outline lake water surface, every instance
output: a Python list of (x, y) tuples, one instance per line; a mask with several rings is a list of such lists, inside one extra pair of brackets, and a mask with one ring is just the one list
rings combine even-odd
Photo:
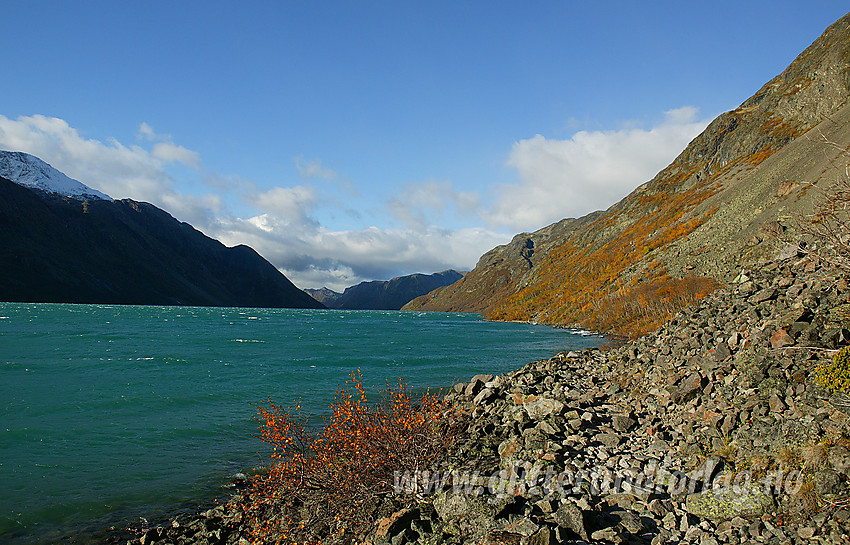
[(476, 373), (504, 373), (563, 350), (599, 345), (601, 338), (542, 326), (487, 322), (472, 314), (266, 309), (0, 303), (0, 541), (19, 544), (54, 541), (95, 529), (206, 502), (226, 492), (229, 476), (262, 464), (265, 447), (256, 437), (255, 405), (269, 399), (284, 405), (300, 400), (307, 414), (325, 415), (335, 392), (353, 370), (361, 369), (365, 383), (374, 388), (402, 376), (413, 389), (449, 387), (455, 380), (467, 380)]

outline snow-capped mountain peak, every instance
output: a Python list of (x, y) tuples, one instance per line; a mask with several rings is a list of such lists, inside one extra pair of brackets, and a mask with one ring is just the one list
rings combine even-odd
[(112, 200), (109, 196), (67, 176), (47, 163), (36, 157), (26, 153), (4, 151), (0, 150), (0, 175), (18, 184), (28, 188), (37, 189), (79, 199), (97, 199)]

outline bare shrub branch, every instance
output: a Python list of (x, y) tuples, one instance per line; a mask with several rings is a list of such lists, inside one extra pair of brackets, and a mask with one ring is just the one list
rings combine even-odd
[(796, 227), (800, 234), (812, 241), (812, 245), (799, 247), (802, 251), (845, 271), (850, 271), (850, 150), (824, 138), (827, 144), (841, 151), (841, 156), (845, 159), (844, 172), (832, 185), (825, 189), (816, 203), (812, 214), (797, 218)]

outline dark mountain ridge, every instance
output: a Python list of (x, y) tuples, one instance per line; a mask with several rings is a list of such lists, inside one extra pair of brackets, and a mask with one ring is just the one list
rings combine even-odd
[(323, 308), (321, 304), (296, 287), (272, 265), (249, 247), (241, 245), (229, 248), (151, 204), (129, 200), (81, 200), (23, 187), (5, 178), (0, 179), (0, 300), (10, 302), (41, 302), (266, 307)]
[(436, 288), (449, 285), (463, 277), (463, 273), (453, 270), (448, 270), (428, 275), (422, 274), (416, 274), (397, 277), (387, 281), (367, 281), (347, 288), (341, 294), (325, 288), (318, 290), (305, 290), (312, 296), (330, 308), (339, 309), (388, 310), (398, 310), (415, 298), (428, 293)]

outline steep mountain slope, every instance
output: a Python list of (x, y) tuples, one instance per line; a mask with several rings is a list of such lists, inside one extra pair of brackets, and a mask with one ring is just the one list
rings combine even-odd
[(449, 270), (429, 275), (416, 274), (393, 278), (388, 281), (378, 281), (364, 282), (348, 288), (341, 295), (326, 289), (320, 290), (306, 290), (312, 296), (330, 308), (343, 309), (398, 310), (408, 302), (437, 288), (449, 285), (462, 278), (462, 274), (453, 270)]
[(26, 187), (75, 198), (84, 199), (99, 199), (112, 200), (109, 196), (67, 176), (47, 163), (34, 156), (21, 152), (0, 151), (0, 176)]
[(0, 290), (0, 301), (182, 305), (321, 308), (321, 304), (294, 286), (272, 265), (247, 246), (226, 247), (152, 205), (129, 200), (113, 201), (98, 199), (86, 201), (28, 189), (0, 177)]
[[(486, 312), (493, 301), (501, 300), (515, 292), (518, 286), (522, 286), (529, 272), (535, 269), (542, 259), (569, 237), (573, 236), (595, 220), (602, 213), (597, 212), (577, 219), (565, 219), (532, 233), (522, 233), (515, 236), (509, 244), (497, 247), (482, 256), (474, 269), (459, 281), (414, 300), (402, 309), (407, 310), (432, 310), (470, 312)], [(471, 280), (466, 278), (472, 274)]]
[(518, 235), (511, 243), (488, 252), (468, 275), (452, 286), (437, 290), (406, 305), (407, 310), (464, 310), (482, 312), (490, 319), (535, 321), (635, 334), (653, 329), (678, 308), (703, 296), (713, 288), (714, 280), (730, 276), (740, 267), (776, 252), (769, 232), (790, 226), (792, 216), (810, 211), (818, 190), (810, 187), (826, 185), (843, 172), (842, 147), (850, 146), (850, 110), (846, 102), (850, 96), (850, 14), (832, 25), (782, 73), (774, 78), (738, 108), (719, 116), (666, 168), (613, 207), (575, 220), (565, 220), (534, 233)]
[(303, 290), (316, 300), (325, 305), (329, 307), (329, 303), (339, 297), (342, 294), (325, 287), (318, 289), (312, 289), (308, 288)]

